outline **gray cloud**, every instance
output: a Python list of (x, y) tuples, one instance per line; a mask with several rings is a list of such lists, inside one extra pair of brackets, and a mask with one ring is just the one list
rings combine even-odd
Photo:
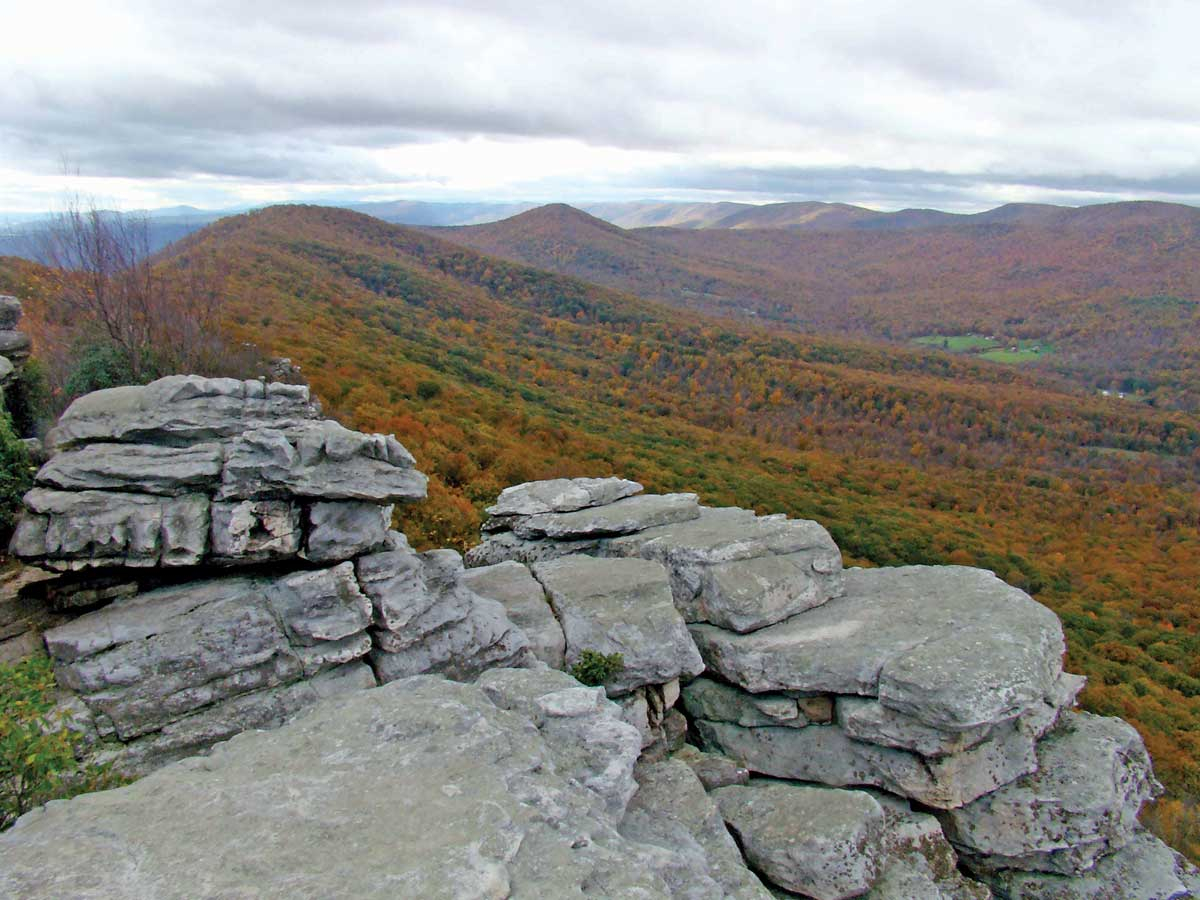
[[(540, 0), (346, 0), (332, 14), (327, 4), (281, 0), (135, 3), (127, 0), (62, 34), (57, 10), (25, 8), (12, 19), (15, 51), (0, 62), (0, 196), (36, 195), (35, 179), (57, 172), (65, 156), (89, 176), (172, 183), (168, 190), (193, 197), (195, 190), (235, 192), (248, 184), (341, 186), (348, 192), (419, 183), (449, 186), (483, 180), (497, 193), (590, 190), (596, 198), (631, 190), (839, 199), (881, 203), (984, 204), (1013, 195), (1102, 197), (1139, 193), (1194, 199), (1200, 162), (1200, 60), (1190, 47), (1200, 11), (1184, 0), (1161, 0), (1150, 15), (1140, 3), (1087, 0), (909, 0), (854, 0), (821, 6), (764, 0), (569, 3)], [(496, 173), (486, 155), (410, 156), (405, 148), (479, 140), (524, 142), (555, 164), (553, 140), (581, 160), (577, 174)], [(606, 148), (601, 162), (575, 147)]]

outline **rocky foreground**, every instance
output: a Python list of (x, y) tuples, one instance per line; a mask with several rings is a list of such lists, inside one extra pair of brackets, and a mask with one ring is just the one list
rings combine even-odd
[[(843, 571), (839, 549), (818, 523), (700, 506), (694, 494), (646, 495), (636, 483), (614, 478), (540, 481), (507, 489), (490, 510), (483, 542), (464, 559), (450, 550), (416, 553), (390, 525), (392, 504), (421, 498), (425, 480), (395, 438), (351, 432), (323, 418), (303, 387), (181, 376), (82, 397), (62, 416), (13, 543), (13, 552), (52, 574), (24, 597), (66, 621), (42, 635), (90, 755), (143, 778), (123, 788), (55, 803), (24, 816), (0, 841), (0, 895), (28, 897), (739, 897), (1165, 900), (1200, 893), (1200, 874), (1137, 825), (1139, 809), (1159, 791), (1141, 738), (1125, 723), (1072, 710), (1084, 679), (1062, 671), (1063, 633), (1054, 614), (989, 573), (955, 566)], [(601, 687), (584, 686), (567, 672), (597, 654), (621, 654)]]

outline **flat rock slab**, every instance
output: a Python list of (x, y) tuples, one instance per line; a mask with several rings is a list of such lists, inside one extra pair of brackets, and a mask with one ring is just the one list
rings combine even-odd
[(597, 478), (554, 479), (519, 484), (504, 489), (493, 506), (487, 508), (486, 512), (491, 516), (524, 516), (575, 511), (589, 507), (606, 505), (641, 492), (644, 488), (636, 482), (615, 477)]
[(566, 638), (566, 665), (573, 666), (587, 649), (606, 654), (621, 653), (625, 668), (604, 684), (612, 696), (627, 693), (642, 685), (663, 684), (683, 676), (691, 676), (703, 671), (703, 663), (681, 617), (674, 605), (666, 571), (658, 563), (636, 559), (601, 559), (585, 556), (574, 556), (535, 564), (531, 571), (546, 590)]
[(841, 900), (864, 894), (875, 881), (881, 862), (885, 814), (878, 802), (867, 793), (754, 779), (749, 785), (718, 788), (712, 794), (729, 828), (737, 836), (748, 861), (775, 885), (820, 900)]
[(1179, 854), (1145, 830), (1139, 829), (1130, 842), (1114, 854), (1101, 858), (1094, 868), (1081, 875), (1070, 876), (1010, 870), (986, 876), (986, 880), (1003, 900), (1178, 900), (1200, 897), (1200, 872)]
[(655, 526), (696, 519), (701, 513), (696, 494), (677, 494), (632, 496), (604, 506), (583, 509), (572, 512), (540, 514), (516, 519), (512, 524), (512, 531), (518, 538), (564, 540), (626, 534)]
[(512, 561), (508, 561), (485, 567), (468, 569), (462, 574), (462, 582), (468, 588), (483, 597), (499, 602), (504, 608), (509, 619), (525, 633), (531, 650), (538, 659), (555, 669), (564, 667), (565, 641), (562, 628), (555, 617), (544, 590), (525, 565)]
[(168, 447), (144, 444), (97, 443), (55, 454), (37, 473), (37, 483), (63, 490), (115, 490), (168, 495), (214, 490), (219, 481), (223, 464), (223, 455), (220, 443), (208, 442), (186, 447)]
[(601, 799), (550, 764), (556, 737), (536, 728), (525, 715), (495, 707), (479, 687), (422, 677), (326, 702), (279, 730), (242, 734), (217, 748), (210, 757), (179, 762), (131, 785), (54, 804), (26, 816), (0, 839), (0, 895), (27, 898), (214, 898), (221, 897), (424, 898), (501, 898), (520, 895), (668, 898), (674, 895), (656, 868), (658, 856), (619, 834)]
[(1038, 762), (1034, 751), (1035, 737), (1018, 722), (998, 726), (987, 740), (960, 754), (930, 760), (908, 752), (855, 741), (834, 725), (812, 725), (800, 728), (778, 727), (742, 727), (732, 723), (697, 720), (693, 721), (706, 749), (735, 758), (752, 771), (765, 775), (841, 787), (874, 786), (938, 809), (957, 808), (1035, 770)]
[(306, 386), (262, 383), (225, 378), (208, 378), (192, 375), (172, 375), (143, 386), (123, 386), (96, 391), (74, 400), (48, 435), (46, 444), (54, 450), (94, 442), (145, 443), (180, 446), (238, 435), (250, 428), (296, 426), (319, 415)]
[(1058, 727), (1038, 742), (1038, 770), (959, 809), (942, 814), (946, 832), (956, 846), (988, 869), (1020, 869), (1079, 875), (1094, 865), (1100, 857), (1123, 847), (1134, 835), (1140, 808), (1159, 791), (1152, 774), (1150, 758), (1138, 733), (1121, 719), (1100, 717), (1085, 713), (1065, 713)]
[(1009, 720), (1053, 694), (1060, 676), (1064, 641), (1060, 622), (1051, 611), (987, 571), (960, 567), (917, 566), (891, 569), (852, 569), (845, 574), (845, 594), (771, 627), (739, 635), (707, 624), (690, 627), (707, 665), (726, 679), (752, 692), (791, 690), (873, 696), (884, 706), (941, 729), (966, 730)]

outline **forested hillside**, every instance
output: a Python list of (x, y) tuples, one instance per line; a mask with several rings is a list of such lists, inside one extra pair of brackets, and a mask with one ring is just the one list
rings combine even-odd
[[(902, 343), (923, 336), (989, 335), (1000, 350), (1032, 341), (1041, 352), (1012, 358), (1061, 375), (1089, 389), (1126, 393), (1161, 406), (1197, 410), (1200, 396), (1200, 209), (1172, 204), (1124, 203), (1082, 208), (1006, 207), (968, 218), (917, 210), (883, 215), (907, 219), (869, 219), (830, 205), (806, 227), (748, 227), (725, 220), (728, 227), (636, 229), (624, 232), (577, 212), (566, 228), (564, 212), (544, 207), (503, 222), (446, 231), (447, 238), (492, 253), (683, 307), (745, 319), (766, 319), (800, 331)], [(758, 208), (750, 223), (771, 224), (768, 208)]]
[[(813, 338), (678, 311), (564, 276), (489, 257), (437, 237), (346, 211), (314, 207), (283, 207), (223, 220), (185, 240), (167, 266), (218, 254), (230, 268), (228, 326), (233, 336), (298, 363), (329, 410), (357, 428), (395, 432), (432, 476), (429, 500), (408, 512), (402, 525), (419, 545), (467, 546), (477, 540), (482, 506), (509, 483), (557, 475), (626, 475), (656, 490), (696, 490), (703, 501), (816, 518), (828, 527), (854, 563), (959, 563), (984, 566), (1033, 593), (1062, 616), (1070, 638), (1070, 667), (1091, 676), (1084, 703), (1095, 711), (1127, 717), (1141, 729), (1175, 798), (1158, 815), (1177, 844), (1189, 841), (1187, 809), (1200, 790), (1200, 427), (1194, 416), (1068, 389), (1052, 378), (935, 351)], [(31, 332), (57, 312), (40, 305), (37, 267), (0, 264), (0, 287), (29, 297)]]

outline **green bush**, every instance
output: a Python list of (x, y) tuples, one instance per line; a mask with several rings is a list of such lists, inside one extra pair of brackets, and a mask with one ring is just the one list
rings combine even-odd
[(7, 536), (13, 528), (15, 517), (21, 506), (21, 499), (32, 483), (31, 463), (27, 449), (14, 432), (11, 419), (7, 412), (0, 411), (0, 538), (7, 542)]
[(583, 684), (591, 686), (600, 686), (624, 669), (624, 662), (622, 653), (605, 654), (585, 648), (576, 664), (571, 667), (570, 672), (575, 678)]
[(437, 381), (423, 380), (417, 383), (416, 388), (416, 392), (419, 399), (427, 401), (435, 398), (441, 394), (443, 388)]
[(5, 390), (5, 404), (12, 418), (13, 431), (19, 437), (33, 437), (40, 434), (42, 425), (53, 415), (50, 406), (50, 392), (44, 366), (38, 359), (30, 359), (17, 369), (13, 384)]
[(0, 830), (7, 828), (22, 814), (49, 801), (115, 785), (120, 781), (104, 767), (81, 769), (76, 758), (81, 738), (77, 733), (66, 728), (56, 707), (55, 681), (50, 661), (45, 656), (29, 658), (13, 665), (0, 665)]
[(64, 387), (69, 396), (76, 397), (93, 391), (117, 386), (137, 383), (129, 355), (114, 344), (103, 342), (79, 347), (76, 354), (77, 361), (67, 378)]

